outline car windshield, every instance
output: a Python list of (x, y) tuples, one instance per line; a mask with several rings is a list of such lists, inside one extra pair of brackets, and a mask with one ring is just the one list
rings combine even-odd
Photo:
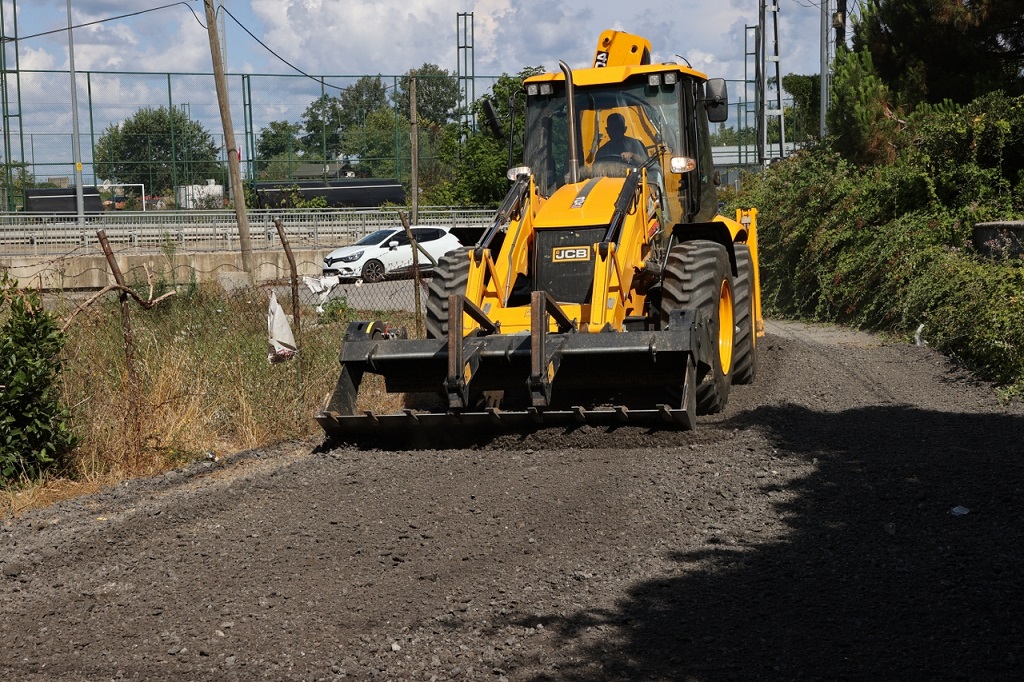
[(370, 234), (355, 242), (355, 246), (377, 245), (383, 242), (388, 237), (394, 234), (396, 231), (392, 229), (384, 229), (382, 230), (378, 230)]

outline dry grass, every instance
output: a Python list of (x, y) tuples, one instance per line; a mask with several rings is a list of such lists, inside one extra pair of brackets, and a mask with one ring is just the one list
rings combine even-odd
[[(203, 457), (208, 450), (222, 455), (292, 439), (307, 439), (319, 436), (321, 430), (312, 417), (337, 382), (339, 341), (349, 320), (337, 319), (328, 324), (318, 324), (315, 311), (303, 308), (302, 360), (274, 365), (267, 363), (266, 321), (267, 293), (256, 289), (230, 295), (217, 288), (191, 288), (150, 311), (131, 309), (132, 363), (127, 363), (120, 307), (114, 296), (79, 315), (68, 330), (62, 385), (64, 401), (71, 409), (81, 444), (63, 463), (63, 476), (0, 493), (0, 515), (9, 515), (94, 490), (126, 478), (151, 475)], [(384, 394), (383, 385), (368, 381), (367, 404), (373, 409), (400, 409), (401, 398)]]
[(45, 479), (16, 489), (0, 490), (0, 518), (16, 516), (32, 509), (45, 507), (64, 500), (93, 493), (116, 484), (118, 480), (108, 475), (104, 480), (96, 480), (76, 481), (66, 478)]

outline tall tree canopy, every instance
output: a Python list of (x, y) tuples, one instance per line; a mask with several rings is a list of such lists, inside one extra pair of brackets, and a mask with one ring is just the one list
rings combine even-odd
[[(509, 167), (508, 136), (501, 139), (494, 138), (485, 123), (480, 99), (472, 105), (479, 125), (479, 130), (467, 131), (463, 144), (440, 144), (438, 151), (440, 161), (447, 163), (456, 170), (452, 178), (445, 183), (438, 194), (450, 197), (449, 201), (483, 205), (498, 203), (508, 191), (508, 182), (505, 174)], [(526, 67), (514, 76), (502, 74), (493, 85), (491, 97), (506, 135), (514, 121), (513, 165), (522, 160), (522, 134), (525, 116), (525, 98), (522, 92), (522, 81), (528, 77), (543, 72), (543, 67)]]
[(820, 110), (820, 74), (807, 75), (789, 74), (782, 78), (783, 89), (793, 97), (793, 110), (786, 110), (786, 131), (788, 140), (800, 143), (819, 138)]
[(261, 159), (268, 159), (283, 154), (290, 153), (294, 154), (301, 147), (299, 138), (302, 128), (299, 124), (286, 121), (271, 121), (265, 128), (261, 129), (256, 144), (257, 155)]
[[(417, 85), (417, 111), (419, 120), (441, 124), (449, 122), (456, 115), (460, 97), (460, 89), (457, 75), (447, 71), (434, 64), (426, 63), (415, 70)], [(410, 87), (410, 76), (405, 74), (400, 80), (395, 97), (395, 103), (401, 115), (411, 120), (409, 91)]]
[(382, 108), (390, 108), (387, 96), (387, 87), (380, 76), (363, 76), (339, 93), (338, 98), (341, 108), (341, 125), (346, 128), (363, 125), (370, 114)]
[(218, 160), (219, 148), (211, 134), (198, 122), (191, 120), (183, 109), (161, 107), (142, 109), (120, 124), (112, 124), (99, 136), (94, 151), (94, 162), (97, 176), (121, 183), (144, 184), (147, 192), (160, 192), (172, 189), (176, 185), (201, 184), (211, 178), (223, 183), (225, 176), (224, 168)]
[(902, 104), (912, 107), (919, 102), (937, 103), (947, 99), (957, 103), (965, 103), (994, 90), (1002, 89), (1012, 94), (1024, 93), (1024, 3), (1018, 0), (867, 0), (860, 20), (855, 27), (853, 44), (854, 52), (869, 51), (878, 75)]
[(339, 99), (331, 95), (324, 94), (311, 102), (304, 112), (301, 119), (304, 134), (301, 138), (303, 146), (312, 158), (323, 159), (334, 159), (341, 152), (342, 110)]

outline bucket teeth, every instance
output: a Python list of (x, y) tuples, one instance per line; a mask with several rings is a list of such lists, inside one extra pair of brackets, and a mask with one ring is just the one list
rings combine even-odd
[(523, 410), (507, 410), (491, 407), (478, 411), (451, 412), (443, 413), (417, 412), (409, 408), (395, 414), (376, 414), (370, 411), (357, 415), (341, 415), (335, 412), (322, 412), (316, 417), (329, 437), (343, 439), (356, 436), (376, 434), (384, 437), (415, 432), (435, 433), (440, 436), (453, 435), (462, 430), (475, 433), (480, 430), (511, 431), (563, 425), (573, 427), (588, 425), (612, 427), (630, 425), (667, 426), (686, 429), (692, 428), (692, 415), (683, 409), (663, 404), (655, 408), (631, 409), (623, 406), (589, 409), (582, 406), (574, 406), (568, 409), (541, 410), (531, 406)]

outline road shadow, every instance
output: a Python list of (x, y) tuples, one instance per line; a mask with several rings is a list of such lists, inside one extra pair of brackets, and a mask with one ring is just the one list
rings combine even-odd
[(679, 568), (675, 575), (634, 585), (610, 612), (583, 611), (544, 619), (567, 652), (551, 671), (532, 680), (638, 680), (869, 679), (874, 680), (1021, 679), (1024, 641), (1024, 416), (943, 413), (904, 406), (869, 407), (830, 414), (787, 405), (753, 409), (724, 422), (723, 427), (762, 427), (783, 456), (813, 463), (812, 473), (783, 485), (765, 484), (754, 495), (773, 495), (773, 507), (789, 528), (781, 540), (743, 545), (707, 544), (693, 551), (674, 550), (669, 557)]

